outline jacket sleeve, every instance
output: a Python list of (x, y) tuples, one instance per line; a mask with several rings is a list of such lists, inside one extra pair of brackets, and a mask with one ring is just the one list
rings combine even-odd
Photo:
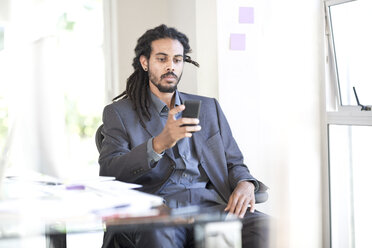
[(255, 190), (258, 190), (259, 186), (258, 182), (250, 173), (248, 167), (244, 164), (243, 160), (243, 156), (232, 134), (230, 127), (226, 118), (217, 100), (215, 100), (216, 107), (216, 111), (218, 116), (219, 125), (222, 141), (224, 146), (225, 156), (227, 164), (228, 174), (228, 178), (231, 190), (234, 190), (238, 183), (245, 180), (253, 182), (255, 185)]
[(99, 158), (100, 170), (100, 176), (114, 176), (118, 180), (128, 182), (136, 182), (136, 180), (144, 174), (152, 169), (148, 160), (147, 151), (147, 139), (141, 144), (135, 147), (131, 147), (129, 135), (121, 117), (114, 105), (107, 105), (103, 112), (103, 120), (104, 126), (102, 132), (104, 136), (102, 147)]

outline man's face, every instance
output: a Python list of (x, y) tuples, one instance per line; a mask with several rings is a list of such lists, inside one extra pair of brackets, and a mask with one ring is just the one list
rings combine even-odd
[(183, 58), (183, 52), (184, 50), (182, 44), (177, 40), (168, 38), (156, 40), (152, 42), (152, 49), (148, 63), (148, 70), (150, 82), (158, 88), (160, 92), (167, 93), (171, 93), (175, 91), (180, 80), (182, 75), (184, 63)]

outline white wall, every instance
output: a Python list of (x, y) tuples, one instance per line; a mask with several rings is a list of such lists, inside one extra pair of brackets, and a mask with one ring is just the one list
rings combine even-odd
[(10, 5), (9, 0), (1, 0), (0, 3), (0, 23), (3, 22), (8, 21), (9, 17), (9, 13)]
[(196, 0), (196, 30), (196, 44), (195, 49), (200, 67), (197, 71), (197, 93), (201, 95), (212, 97), (219, 98), (218, 83), (219, 82), (218, 73), (217, 30), (217, 5), (216, 0), (205, 0), (201, 1)]
[[(219, 84), (220, 100), (232, 127), (233, 131), (243, 153), (247, 164), (253, 173), (270, 186), (270, 201), (261, 207), (278, 221), (274, 225), (278, 232), (272, 239), (274, 247), (322, 247), (321, 174), (322, 153), (321, 148), (322, 101), (324, 73), (323, 28), (323, 8), (320, 0), (298, 2), (293, 0), (271, 1), (224, 1), (217, 1), (218, 30)], [(230, 32), (245, 33), (247, 38), (246, 51), (229, 51), (229, 36)], [(238, 6), (255, 7), (255, 24), (238, 24)]]

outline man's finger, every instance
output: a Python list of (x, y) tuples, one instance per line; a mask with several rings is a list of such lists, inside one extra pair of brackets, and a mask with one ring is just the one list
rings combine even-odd
[(225, 209), (224, 210), (224, 211), (228, 211), (230, 208), (230, 201), (229, 201)]
[(232, 199), (229, 209), (229, 212), (233, 214), (235, 214), (235, 210), (237, 205), (237, 200), (233, 198)]
[(239, 214), (239, 218), (244, 218), (244, 216), (247, 210), (249, 205), (249, 201), (247, 200), (245, 201), (244, 202), (243, 207), (242, 207), (240, 212)]
[(181, 118), (178, 120), (180, 123), (180, 125), (184, 125), (186, 124), (191, 125), (195, 125), (199, 124), (199, 119), (195, 118)]
[(225, 209), (223, 210), (225, 211), (229, 211), (232, 205), (232, 197), (230, 196), (228, 203)]
[(244, 198), (240, 198), (237, 202), (235, 208), (234, 214), (238, 216), (241, 214), (242, 209), (244, 206), (244, 202), (245, 202)]
[(191, 132), (196, 132), (201, 130), (201, 126), (197, 125), (195, 126), (187, 126), (185, 127), (186, 131), (186, 132), (190, 133)]
[(250, 206), (250, 211), (252, 214), (255, 210), (255, 199), (252, 199), (250, 202), (251, 208)]
[(185, 109), (185, 105), (178, 105), (180, 106), (176, 106), (170, 110), (168, 114), (169, 118), (174, 118), (174, 117), (177, 113), (181, 112)]

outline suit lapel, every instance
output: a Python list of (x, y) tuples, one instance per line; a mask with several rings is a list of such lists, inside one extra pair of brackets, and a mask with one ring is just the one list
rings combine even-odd
[(192, 141), (193, 141), (197, 156), (199, 161), (202, 162), (202, 153), (204, 145), (203, 147), (203, 144), (202, 146), (204, 139), (200, 132), (196, 132), (198, 133), (194, 133), (192, 137)]
[(156, 111), (153, 105), (150, 105), (149, 112), (150, 110), (151, 117), (149, 121), (145, 120), (144, 122), (146, 126), (146, 131), (153, 137), (154, 137), (160, 134), (163, 128), (161, 120), (159, 115)]

